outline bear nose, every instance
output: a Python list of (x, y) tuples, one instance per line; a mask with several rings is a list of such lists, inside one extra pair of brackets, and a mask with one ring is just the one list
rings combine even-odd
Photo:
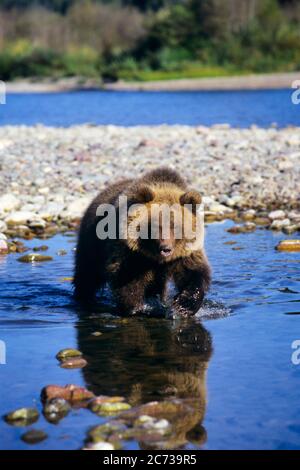
[(172, 246), (168, 244), (160, 244), (160, 254), (165, 257), (170, 256), (172, 254), (173, 250)]

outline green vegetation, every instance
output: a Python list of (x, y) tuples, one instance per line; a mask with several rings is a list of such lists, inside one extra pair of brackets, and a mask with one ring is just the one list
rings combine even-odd
[(298, 0), (110, 0), (0, 0), (0, 79), (9, 80), (19, 77), (101, 77), (105, 80), (154, 80), (219, 76), (257, 72), (292, 71), (300, 69), (300, 6)]

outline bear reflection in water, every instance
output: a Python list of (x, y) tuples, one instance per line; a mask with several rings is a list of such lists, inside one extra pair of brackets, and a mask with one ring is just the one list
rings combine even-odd
[[(134, 407), (153, 401), (163, 402), (170, 400), (178, 404), (178, 413), (173, 413), (161, 406), (155, 417), (169, 419), (173, 427), (172, 442), (168, 443), (169, 448), (181, 447), (190, 442), (198, 446), (206, 442), (206, 432), (202, 424), (206, 407), (206, 372), (212, 352), (212, 342), (210, 333), (199, 323), (191, 319), (182, 319), (176, 322), (163, 319), (123, 319), (105, 320), (94, 317), (87, 320), (85, 316), (78, 325), (78, 346), (89, 364), (82, 370), (87, 387), (96, 395), (123, 396)], [(102, 336), (91, 335), (95, 330), (102, 331)], [(151, 448), (146, 443), (139, 442), (140, 447)], [(189, 408), (189, 413), (184, 412), (185, 406)], [(180, 409), (184, 410), (180, 417)]]

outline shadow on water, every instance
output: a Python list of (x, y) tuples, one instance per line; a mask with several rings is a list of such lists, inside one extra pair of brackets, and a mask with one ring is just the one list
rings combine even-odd
[[(174, 433), (172, 437), (172, 446), (182, 446), (188, 442), (192, 442), (196, 445), (202, 445), (206, 440), (206, 431), (202, 424), (205, 415), (206, 403), (206, 373), (212, 352), (212, 339), (210, 334), (199, 322), (191, 320), (181, 320), (175, 321), (150, 318), (146, 319), (103, 319), (95, 317), (88, 320), (83, 316), (77, 325), (77, 338), (79, 350), (84, 354), (88, 364), (82, 371), (84, 380), (88, 388), (96, 395), (106, 394), (126, 397), (132, 407), (153, 401), (172, 400), (176, 399), (187, 405), (193, 410), (181, 419), (173, 421)], [(104, 333), (100, 337), (91, 335), (100, 328)], [(160, 418), (170, 417), (162, 411)]]

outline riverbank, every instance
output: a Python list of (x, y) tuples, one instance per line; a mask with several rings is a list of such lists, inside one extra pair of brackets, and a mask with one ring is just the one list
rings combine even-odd
[(264, 129), (253, 127), (249, 129), (234, 129), (224, 125), (211, 127), (165, 126), (144, 126), (128, 128), (112, 126), (97, 126), (81, 125), (65, 129), (40, 126), (5, 126), (0, 128), (0, 231), (11, 237), (18, 235), (30, 238), (37, 236), (43, 238), (75, 227), (88, 204), (95, 194), (109, 182), (125, 177), (139, 176), (142, 172), (161, 165), (167, 165), (176, 169), (204, 196), (206, 221), (212, 221), (230, 218), (241, 224), (238, 231), (250, 231), (262, 226), (291, 233), (300, 230), (300, 206), (299, 191), (300, 169), (299, 165), (300, 128)]
[(102, 81), (99, 79), (84, 79), (80, 77), (70, 77), (68, 78), (63, 78), (55, 80), (50, 78), (46, 79), (33, 80), (27, 79), (18, 79), (10, 82), (6, 82), (6, 93), (55, 93), (62, 92), (75, 91), (102, 90)]
[(6, 91), (9, 93), (33, 93), (74, 91), (83, 90), (96, 90), (133, 91), (137, 90), (150, 91), (194, 91), (233, 90), (286, 89), (291, 87), (293, 82), (300, 79), (300, 72), (292, 72), (288, 73), (280, 73), (223, 77), (200, 78), (146, 81), (119, 81), (112, 83), (102, 83), (100, 79), (85, 79), (78, 77), (67, 78), (56, 80), (46, 79), (37, 81), (33, 80), (17, 80), (6, 83)]
[(295, 80), (299, 80), (300, 76), (300, 72), (294, 72), (290, 73), (265, 74), (257, 75), (234, 76), (226, 77), (197, 78), (189, 79), (160, 80), (148, 82), (131, 82), (119, 81), (115, 83), (104, 84), (104, 89), (108, 90), (121, 91), (127, 90), (128, 91), (140, 90), (145, 91), (210, 91), (233, 90), (255, 90), (282, 89), (291, 88), (292, 84)]

